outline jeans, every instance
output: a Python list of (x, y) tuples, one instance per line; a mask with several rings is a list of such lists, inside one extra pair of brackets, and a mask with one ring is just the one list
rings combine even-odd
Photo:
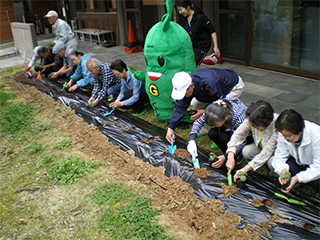
[(116, 84), (112, 86), (107, 89), (107, 92), (108, 96), (112, 95), (113, 97), (113, 99), (117, 99), (118, 96), (120, 92), (121, 86), (121, 84)]

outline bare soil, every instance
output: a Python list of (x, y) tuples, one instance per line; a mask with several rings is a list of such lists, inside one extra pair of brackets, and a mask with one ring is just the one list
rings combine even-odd
[[(200, 200), (194, 195), (193, 190), (189, 184), (184, 182), (178, 177), (173, 177), (169, 178), (164, 175), (165, 168), (161, 167), (156, 168), (149, 164), (134, 156), (134, 153), (127, 153), (121, 150), (119, 146), (115, 146), (108, 142), (108, 138), (100, 133), (97, 127), (84, 123), (83, 119), (77, 116), (73, 110), (67, 107), (62, 106), (59, 101), (56, 101), (50, 97), (34, 88), (13, 81), (11, 87), (16, 94), (25, 101), (35, 103), (41, 106), (43, 117), (47, 117), (51, 119), (54, 128), (60, 131), (72, 141), (73, 146), (84, 154), (98, 158), (108, 162), (108, 170), (109, 179), (116, 178), (121, 178), (124, 185), (134, 191), (138, 191), (149, 196), (152, 190), (152, 197), (151, 202), (152, 208), (159, 212), (159, 224), (168, 227), (167, 232), (178, 238), (185, 239), (235, 239), (239, 240), (256, 239), (260, 239), (260, 237), (254, 230), (261, 232), (267, 236), (269, 235), (267, 229), (262, 227), (248, 225), (243, 229), (237, 229), (236, 225), (240, 225), (241, 217), (235, 214), (226, 212), (223, 203), (219, 200), (210, 199)], [(225, 195), (232, 194), (238, 190), (226, 186), (223, 189)], [(195, 172), (205, 178), (210, 175), (205, 170), (200, 169)], [(185, 157), (186, 153), (184, 149), (178, 149), (175, 154)], [(270, 215), (270, 221), (279, 222), (279, 218), (273, 220)], [(74, 212), (78, 211), (77, 206), (75, 206)], [(151, 141), (157, 139), (145, 139)]]

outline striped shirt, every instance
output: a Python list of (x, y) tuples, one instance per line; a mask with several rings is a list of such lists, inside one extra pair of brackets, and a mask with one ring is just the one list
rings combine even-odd
[[(241, 124), (245, 119), (245, 113), (247, 109), (247, 108), (239, 99), (230, 97), (225, 97), (227, 98), (222, 98), (222, 100), (226, 100), (230, 102), (232, 106), (233, 117), (229, 125), (227, 126), (225, 131), (230, 131), (233, 133)], [(205, 112), (204, 114), (196, 120), (193, 124), (190, 134), (190, 140), (195, 140), (199, 131), (205, 123)], [(245, 145), (246, 142), (243, 142), (238, 148), (236, 152), (237, 155), (241, 150), (242, 150)], [(212, 102), (216, 104), (217, 101)]]
[(100, 64), (100, 68), (98, 73), (94, 78), (94, 85), (92, 93), (92, 98), (101, 100), (106, 96), (108, 88), (116, 84), (120, 83), (121, 80), (113, 74), (110, 68), (110, 64), (102, 62)]

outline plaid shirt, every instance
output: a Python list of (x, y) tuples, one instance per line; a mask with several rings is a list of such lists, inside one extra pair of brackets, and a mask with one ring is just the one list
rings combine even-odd
[(94, 78), (94, 85), (92, 93), (92, 96), (95, 100), (97, 97), (100, 101), (101, 100), (106, 96), (108, 88), (116, 84), (120, 83), (121, 80), (113, 74), (110, 68), (110, 64), (102, 62), (100, 64), (100, 69), (98, 73)]
[[(230, 102), (232, 106), (233, 117), (232, 118), (231, 123), (227, 126), (225, 131), (229, 131), (234, 132), (242, 123), (245, 119), (245, 113), (247, 109), (247, 108), (239, 99), (230, 97), (222, 98), (222, 99)], [(196, 120), (193, 124), (190, 134), (190, 140), (195, 140), (197, 136), (198, 133), (204, 124), (205, 122), (205, 112), (203, 115)], [(246, 143), (247, 142), (244, 142), (237, 148), (236, 153), (237, 154), (242, 150)], [(216, 101), (212, 102), (216, 104)]]

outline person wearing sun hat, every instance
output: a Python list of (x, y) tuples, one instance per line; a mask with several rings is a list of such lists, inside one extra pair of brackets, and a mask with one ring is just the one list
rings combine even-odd
[[(188, 106), (193, 105), (193, 110), (197, 110), (197, 112), (189, 118), (192, 120), (196, 120), (203, 114), (207, 105), (223, 97), (231, 97), (238, 98), (244, 90), (244, 83), (241, 77), (236, 74), (232, 69), (223, 69), (209, 68), (205, 69), (198, 70), (190, 74), (182, 71), (175, 74), (172, 79), (173, 89), (171, 95), (172, 99), (176, 100), (172, 115), (169, 120), (169, 123), (166, 135), (166, 139), (170, 144), (172, 141), (172, 134), (174, 140), (174, 129), (176, 128), (180, 121), (187, 112)], [(204, 133), (207, 133), (210, 128), (204, 125)]]
[(55, 54), (60, 57), (63, 58), (63, 66), (57, 71), (52, 73), (50, 77), (52, 79), (60, 77), (65, 75), (69, 80), (71, 75), (73, 75), (77, 66), (77, 65), (73, 63), (70, 59), (70, 57), (71, 53), (75, 51), (74, 49), (70, 49), (66, 47), (66, 45), (62, 42), (57, 42), (54, 46), (52, 50), (53, 54)]
[(54, 38), (53, 42), (56, 43), (59, 41), (64, 43), (68, 49), (72, 49), (77, 50), (78, 48), (78, 41), (75, 37), (69, 24), (65, 21), (59, 18), (58, 19), (58, 14), (55, 10), (50, 10), (44, 17), (48, 19), (48, 21), (52, 26), (52, 30), (55, 35), (55, 40)]

